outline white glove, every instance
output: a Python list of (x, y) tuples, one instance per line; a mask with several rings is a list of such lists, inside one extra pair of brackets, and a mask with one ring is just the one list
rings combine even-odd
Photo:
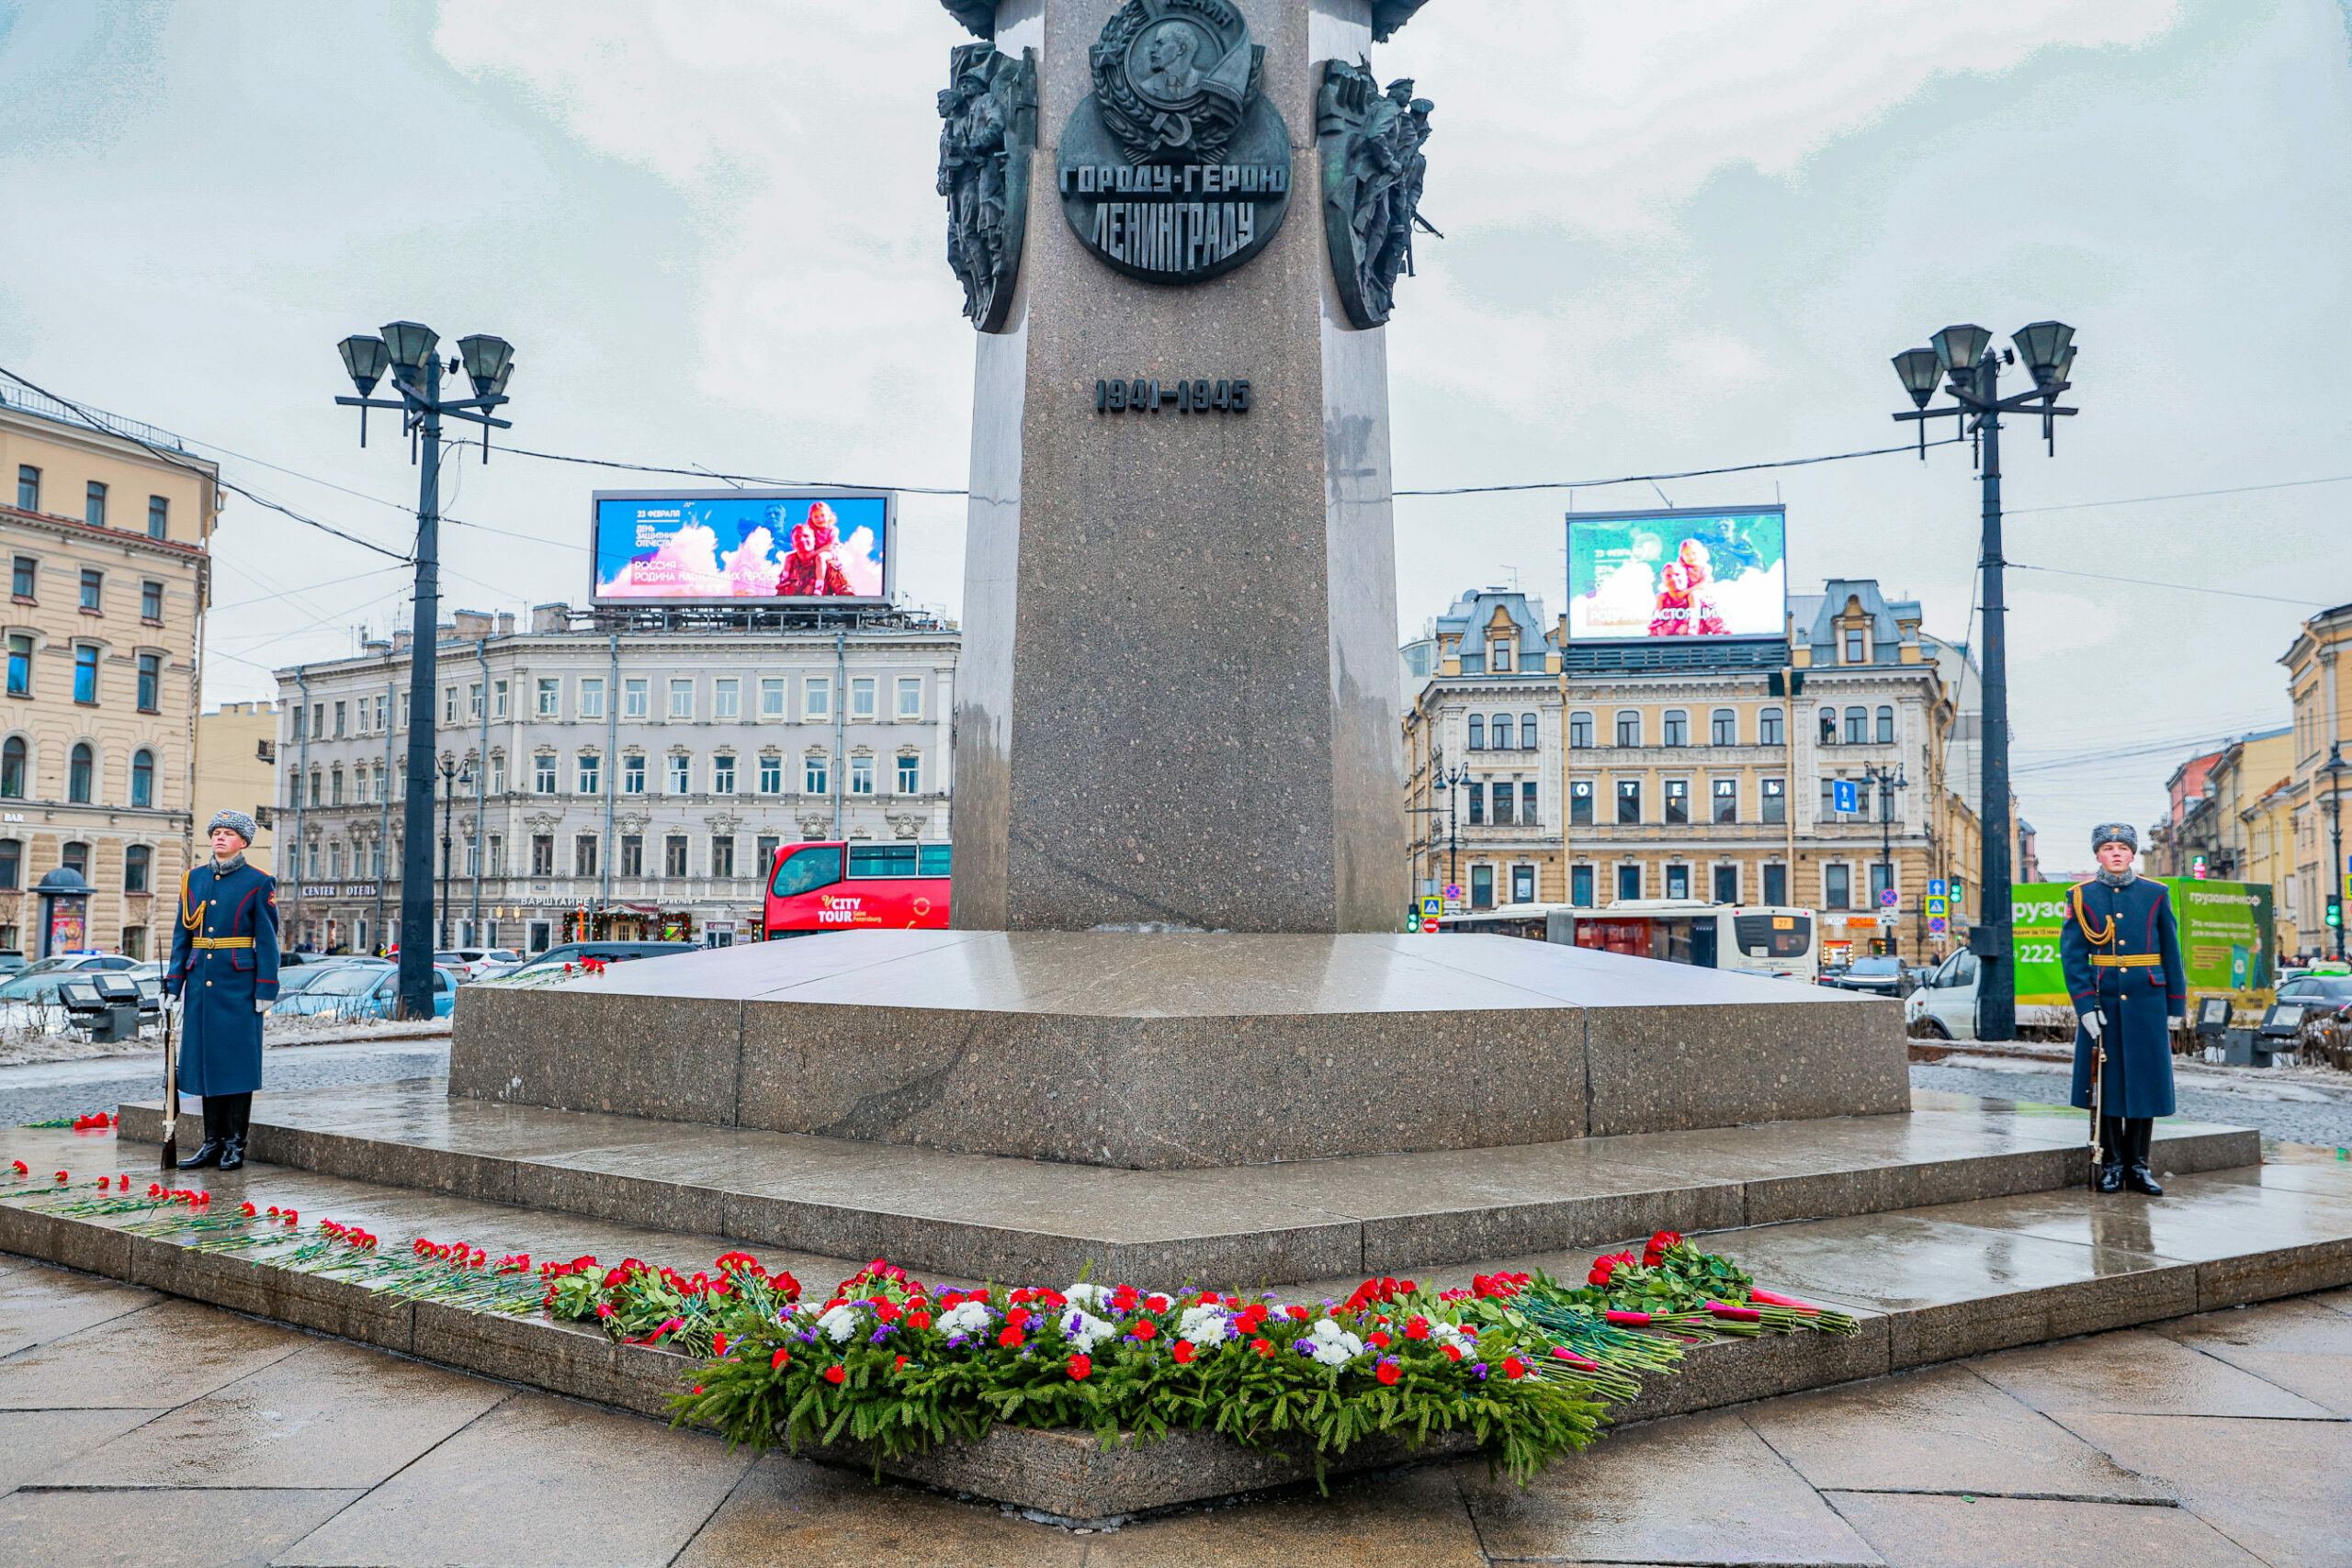
[(2102, 1041), (2104, 1021), (2103, 1011), (2096, 1011), (2091, 1013), (2080, 1015), (2081, 1025), (2095, 1042)]
[(256, 998), (254, 1004), (254, 1009), (257, 1014), (265, 1014), (268, 1012), (273, 1005), (271, 1001)]

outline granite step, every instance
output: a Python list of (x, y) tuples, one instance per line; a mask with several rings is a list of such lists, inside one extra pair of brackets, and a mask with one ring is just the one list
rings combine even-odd
[[(1660, 1229), (1703, 1232), (2048, 1191), (2081, 1180), (2081, 1115), (1921, 1092), (1911, 1113), (1590, 1138), (1499, 1148), (1374, 1156), (1211, 1169), (1126, 1170), (454, 1099), (438, 1078), (269, 1094), (257, 1100), (251, 1154), (259, 1161), (368, 1182), (845, 1258), (888, 1257), (910, 1268), (974, 1278), (1073, 1278), (1085, 1267), (1125, 1278), (1289, 1281), (1376, 1274), (1589, 1246)], [(2158, 1124), (2157, 1166), (2181, 1175), (2258, 1165), (2260, 1140), (2253, 1131), (2173, 1121)], [(159, 1108), (124, 1105), (123, 1137), (159, 1140)]]
[[(1738, 1258), (1762, 1283), (1852, 1311), (1861, 1325), (1850, 1337), (1811, 1334), (1703, 1345), (1613, 1415), (1620, 1425), (1886, 1374), (1929, 1363), (2352, 1283), (2352, 1167), (2327, 1150), (2270, 1145), (2267, 1163), (2176, 1178), (2161, 1200), (2096, 1196), (2075, 1187), (1879, 1213), (1750, 1225), (1703, 1236), (1703, 1246)], [(0, 1249), (510, 1381), (660, 1416), (689, 1363), (661, 1349), (619, 1344), (577, 1325), (496, 1316), (372, 1292), (363, 1287), (125, 1232), (120, 1219), (41, 1213), (39, 1184), (0, 1185)], [(1286, 1483), (1298, 1470), (1193, 1433), (1173, 1445), (1102, 1450), (1087, 1433), (999, 1430), (979, 1445), (951, 1445), (888, 1469), (906, 1478), (1075, 1518), (1114, 1515)], [(416, 1235), (542, 1257), (632, 1256), (685, 1269), (742, 1245), (738, 1238), (553, 1213), (257, 1162), (231, 1176), (206, 1173), (218, 1212), (244, 1198), (365, 1225), (395, 1246)], [(0, 1129), (0, 1160), (22, 1158), (37, 1172), (145, 1171), (154, 1145), (53, 1130)], [(1442, 1287), (1497, 1268), (1540, 1268), (1558, 1277), (1581, 1272), (1591, 1247), (1441, 1266), (1427, 1276)], [(821, 1290), (857, 1267), (851, 1258), (752, 1246), (763, 1261)], [(1357, 1282), (1353, 1272), (1293, 1288), (1303, 1299), (1341, 1295)], [(846, 1449), (816, 1457), (861, 1465), (865, 1456)], [(1426, 1458), (1381, 1450), (1364, 1462)]]

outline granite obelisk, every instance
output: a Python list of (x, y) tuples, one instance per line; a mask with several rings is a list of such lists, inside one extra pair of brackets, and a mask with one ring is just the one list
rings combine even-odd
[[(979, 152), (1032, 134), (1025, 203), (1003, 200), (1001, 175), (965, 180), (950, 216), (979, 288), (962, 667), (956, 712), (953, 924), (967, 931), (1173, 930), (1340, 932), (1396, 930), (1406, 908), (1385, 333), (1355, 325), (1336, 285), (1317, 135), (1329, 62), (1353, 67), (1414, 6), (1382, 0), (947, 0), (949, 10), (995, 46), (996, 65), (942, 96), (942, 115)], [(988, 300), (991, 266), (1012, 298)]]

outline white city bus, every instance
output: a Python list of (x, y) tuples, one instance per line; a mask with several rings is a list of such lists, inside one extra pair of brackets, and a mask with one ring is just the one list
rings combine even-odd
[(1818, 921), (1813, 910), (1791, 907), (1719, 905), (1693, 899), (1621, 900), (1602, 909), (1554, 904), (1520, 904), (1440, 917), (1440, 931), (1503, 934), (1755, 975), (1813, 981), (1818, 977)]

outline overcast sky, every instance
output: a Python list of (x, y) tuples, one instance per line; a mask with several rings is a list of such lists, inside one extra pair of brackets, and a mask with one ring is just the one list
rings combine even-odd
[[(2343, 355), (2352, 194), (2352, 46), (2333, 0), (1986, 0), (1963, 7), (1858, 0), (1435, 0), (1373, 63), (1436, 101), (1424, 211), (1448, 237), (1424, 242), (1388, 333), (1398, 487), (1603, 478), (1848, 451), (1901, 439), (1889, 355), (1960, 320), (2007, 333), (2047, 315), (2078, 327), (2077, 404), (2052, 459), (2020, 429), (2006, 462), (2014, 560), (2010, 604), (2018, 795), (2053, 867), (2074, 866), (2094, 820), (2155, 818), (2171, 765), (2204, 740), (2287, 722), (2280, 657), (2307, 603), (2352, 601), (2344, 483), (2121, 505), (2084, 504), (2352, 475)], [(972, 348), (942, 252), (933, 98), (958, 32), (935, 0), (518, 0), (445, 6), (0, 3), (0, 172), (13, 242), (0, 277), (0, 363), (66, 395), (182, 433), (248, 487), (397, 547), (415, 479), (387, 424), (361, 452), (333, 344), (401, 316), (516, 344), (513, 442), (542, 450), (809, 480), (958, 488), (965, 479)], [(1978, 500), (1964, 448), (1662, 486), (1673, 505), (1786, 502), (1793, 588), (1859, 575), (1923, 600), (1931, 631), (1967, 637)], [(405, 624), (398, 568), (237, 500), (224, 514), (206, 703), (274, 694), (269, 668), (351, 652), (357, 628)], [(444, 568), (454, 606), (514, 609), (586, 594), (588, 493), (611, 473), (496, 454), (452, 472)], [(1564, 493), (1398, 501), (1401, 632), (1413, 633), (1462, 586), (1512, 581), (1562, 605)], [(961, 587), (962, 502), (907, 499), (899, 580), (908, 600), (954, 614)], [(1662, 504), (1645, 486), (1577, 491), (1577, 506)]]

